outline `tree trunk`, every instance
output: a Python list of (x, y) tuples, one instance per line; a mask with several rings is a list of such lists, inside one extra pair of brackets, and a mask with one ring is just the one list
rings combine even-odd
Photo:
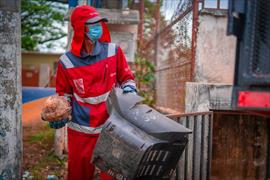
[(21, 162), (22, 164), (22, 137), (21, 114), (21, 55), (20, 32), (21, 34), (20, 26), (20, 1), (14, 0), (1, 0), (0, 7), (0, 98), (0, 168), (0, 179), (21, 179), (22, 169)]

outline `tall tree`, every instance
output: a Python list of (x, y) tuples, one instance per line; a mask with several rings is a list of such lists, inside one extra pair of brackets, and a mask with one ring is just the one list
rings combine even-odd
[(63, 4), (45, 0), (21, 0), (21, 29), (22, 33), (21, 40), (22, 48), (25, 50), (38, 50), (37, 47), (38, 45), (46, 43), (47, 47), (54, 47), (54, 41), (62, 38), (67, 35), (63, 29), (64, 25), (64, 18), (67, 13), (67, 6)]
[(21, 116), (21, 84), (20, 77), (21, 57), (17, 55), (21, 53), (20, 44), (20, 33), (19, 8), (20, 1), (16, 0), (1, 0), (0, 3), (0, 30), (0, 75), (0, 90), (1, 94), (0, 103), (0, 169), (0, 180), (13, 179), (21, 179), (22, 169), (21, 163), (22, 161), (22, 139)]

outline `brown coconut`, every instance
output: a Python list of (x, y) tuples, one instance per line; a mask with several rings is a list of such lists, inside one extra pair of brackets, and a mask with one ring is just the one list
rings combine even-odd
[(65, 97), (56, 95), (54, 96), (52, 96), (46, 99), (46, 101), (44, 102), (41, 114), (41, 118), (46, 121), (57, 121), (68, 118), (69, 119), (71, 119), (71, 108), (70, 104)]

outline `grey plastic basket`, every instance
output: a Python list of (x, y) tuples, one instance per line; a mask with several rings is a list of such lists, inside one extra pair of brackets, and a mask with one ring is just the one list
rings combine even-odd
[(187, 136), (191, 131), (180, 124), (170, 119), (156, 111), (147, 105), (139, 104), (143, 99), (141, 97), (134, 94), (122, 94), (122, 89), (116, 88), (111, 93), (107, 101), (107, 106), (110, 116), (103, 128), (96, 145), (93, 156), (93, 162), (97, 167), (113, 176), (117, 179), (146, 179), (148, 180), (169, 179), (188, 141)]

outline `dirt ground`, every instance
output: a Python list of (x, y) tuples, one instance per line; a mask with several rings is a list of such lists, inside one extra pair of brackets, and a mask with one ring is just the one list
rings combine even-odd
[(27, 180), (28, 179), (32, 179), (43, 180), (47, 179), (54, 180), (66, 179), (67, 167), (67, 157), (60, 158), (54, 155), (53, 145), (54, 141), (54, 136), (55, 130), (51, 129), (46, 122), (39, 121), (41, 123), (37, 123), (33, 126), (24, 126), (23, 129), (23, 179)]

